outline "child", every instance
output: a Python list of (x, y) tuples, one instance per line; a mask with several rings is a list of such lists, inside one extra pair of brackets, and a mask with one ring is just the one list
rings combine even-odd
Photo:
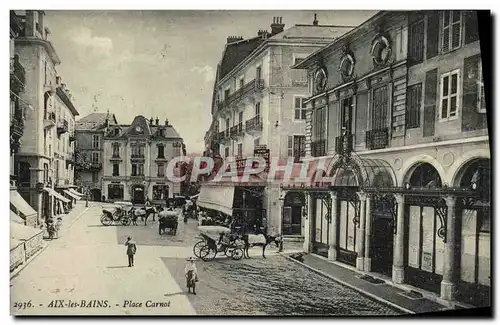
[(63, 222), (61, 217), (59, 217), (58, 216), (57, 221), (55, 225), (55, 235), (58, 240), (59, 237), (59, 232), (62, 226), (62, 224)]
[(194, 263), (196, 259), (193, 257), (189, 257), (187, 260), (188, 262), (185, 267), (185, 272), (186, 282), (188, 289), (189, 294), (191, 291), (191, 287), (193, 290), (193, 294), (197, 295), (196, 294), (195, 287), (195, 283), (198, 282), (197, 269), (195, 263)]

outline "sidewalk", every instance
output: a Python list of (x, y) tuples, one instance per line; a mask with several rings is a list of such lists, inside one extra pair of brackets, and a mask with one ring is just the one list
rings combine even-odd
[(300, 262), (284, 254), (283, 255), (291, 260), (346, 286), (374, 299), (392, 306), (410, 314), (432, 312), (448, 310), (452, 309), (439, 304), (412, 292), (402, 290), (391, 285), (382, 280), (377, 279), (365, 274), (335, 264), (318, 256), (309, 254), (303, 255), (303, 262)]

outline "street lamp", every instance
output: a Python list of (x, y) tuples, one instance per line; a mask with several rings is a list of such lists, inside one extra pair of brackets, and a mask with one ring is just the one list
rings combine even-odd
[(87, 185), (86, 190), (86, 203), (85, 207), (88, 207), (89, 191), (89, 187)]

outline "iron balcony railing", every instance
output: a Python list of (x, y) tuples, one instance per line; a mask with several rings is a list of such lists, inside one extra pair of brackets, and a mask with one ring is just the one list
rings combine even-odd
[(250, 119), (245, 122), (245, 130), (248, 131), (261, 131), (262, 129), (262, 121), (260, 114)]
[(241, 122), (236, 125), (232, 127), (231, 126), (230, 133), (231, 137), (235, 138), (243, 134), (243, 123)]
[(326, 154), (326, 140), (324, 139), (320, 140), (318, 140), (311, 143), (311, 155), (315, 157), (325, 156)]
[(353, 151), (353, 146), (354, 138), (352, 134), (347, 134), (345, 135), (339, 136), (335, 138), (335, 150), (336, 154), (345, 155), (346, 155)]
[(131, 157), (131, 159), (144, 159), (145, 157), (145, 155), (143, 154), (132, 154)]
[(55, 112), (44, 112), (44, 119), (46, 120), (50, 120), (54, 122), (56, 121), (56, 116)]
[(63, 120), (58, 122), (57, 129), (58, 134), (62, 134), (68, 132), (69, 130), (69, 124), (67, 120)]
[(371, 150), (387, 148), (389, 145), (389, 134), (387, 126), (386, 128), (376, 129), (367, 131), (366, 134), (366, 148)]
[(246, 95), (253, 94), (265, 87), (263, 79), (254, 79), (249, 82), (229, 96), (222, 101), (217, 101), (216, 104), (219, 110), (220, 110), (230, 105), (234, 102), (246, 96)]
[(230, 128), (227, 128), (224, 132), (224, 138), (226, 139), (230, 137)]

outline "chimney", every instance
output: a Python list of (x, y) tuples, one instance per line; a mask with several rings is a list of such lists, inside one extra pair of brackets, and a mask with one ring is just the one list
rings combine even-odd
[(315, 12), (314, 17), (313, 24), (314, 26), (318, 26), (317, 14)]
[(165, 121), (165, 126), (168, 126), (169, 125), (169, 121), (167, 118)]
[(159, 125), (159, 118), (157, 117), (155, 121), (157, 126)]
[(257, 35), (263, 39), (266, 39), (267, 38), (267, 34), (268, 34), (267, 30), (259, 30), (257, 34)]
[(56, 76), (56, 85), (58, 88), (61, 84), (61, 77), (60, 76)]
[(284, 28), (285, 25), (282, 22), (282, 17), (273, 17), (273, 22), (271, 25), (271, 34), (274, 35), (283, 32)]
[(151, 117), (149, 121), (151, 126), (154, 125), (154, 121), (152, 117)]
[(239, 36), (231, 36), (227, 37), (227, 44), (233, 43), (239, 41), (243, 40), (243, 37)]

